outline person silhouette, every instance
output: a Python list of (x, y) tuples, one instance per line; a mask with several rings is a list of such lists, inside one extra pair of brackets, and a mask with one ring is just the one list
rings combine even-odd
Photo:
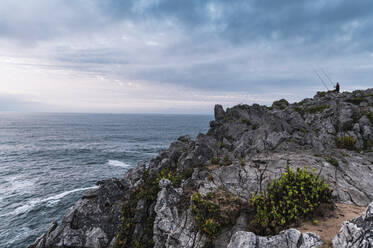
[(335, 88), (335, 90), (338, 94), (340, 91), (340, 86), (338, 82), (337, 81)]

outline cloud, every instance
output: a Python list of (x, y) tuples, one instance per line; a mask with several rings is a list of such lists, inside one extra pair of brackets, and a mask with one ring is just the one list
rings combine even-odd
[[(74, 1), (54, 0), (27, 0), (22, 2), (3, 0), (0, 5), (0, 44), (2, 51), (0, 55), (1, 77), (6, 79), (0, 91), (7, 94), (28, 94), (37, 95), (36, 101), (56, 106), (63, 102), (66, 109), (73, 110), (74, 103), (82, 111), (94, 111), (100, 107), (90, 99), (100, 99), (106, 107), (101, 111), (120, 111), (122, 104), (127, 104), (125, 111), (138, 108), (140, 101), (156, 104), (165, 109), (167, 104), (173, 105), (178, 100), (162, 92), (172, 88), (172, 94), (178, 96), (180, 107), (190, 108), (194, 103), (204, 106), (203, 99), (208, 99), (209, 107), (214, 101), (229, 105), (243, 101), (242, 95), (249, 95), (261, 103), (281, 97), (288, 97), (295, 100), (312, 95), (317, 90), (323, 90), (323, 86), (315, 74), (314, 69), (324, 68), (333, 80), (342, 82), (342, 88), (369, 87), (373, 76), (371, 61), (373, 49), (373, 35), (370, 29), (373, 23), (373, 16), (370, 12), (373, 2), (369, 0), (354, 2), (335, 0), (298, 1), (294, 0), (275, 1), (263, 0), (238, 1), (216, 0), (203, 1), (195, 0), (152, 0), (122, 1), (78, 0)], [(128, 91), (125, 101), (114, 100), (116, 80)], [(128, 89), (128, 82), (141, 86), (142, 90)], [(201, 99), (191, 98), (189, 94), (198, 95)], [(220, 97), (228, 94), (235, 99)]]
[[(204, 32), (217, 34), (220, 39), (228, 40), (235, 43), (250, 43), (254, 41), (273, 42), (287, 41), (294, 45), (310, 45), (315, 43), (322, 44), (332, 50), (332, 45), (337, 48), (334, 52), (338, 51), (338, 47), (348, 47), (351, 42), (354, 48), (364, 49), (372, 49), (370, 40), (360, 38), (372, 36), (365, 32), (371, 27), (373, 20), (371, 13), (373, 2), (368, 0), (363, 0), (358, 3), (339, 0), (334, 0), (326, 2), (321, 0), (308, 2), (292, 0), (279, 1), (259, 0), (246, 1), (242, 0), (234, 1), (213, 0), (207, 1), (192, 0), (188, 1), (179, 0), (115, 1), (82, 0), (70, 1), (56, 0), (46, 1), (40, 0), (17, 2), (9, 0), (3, 0), (0, 6), (1, 15), (0, 20), (0, 36), (11, 38), (24, 42), (31, 41), (38, 41), (68, 35), (96, 33), (122, 22), (131, 22), (135, 25), (146, 23), (150, 27), (172, 25), (193, 35)], [(328, 44), (331, 40), (332, 44)]]

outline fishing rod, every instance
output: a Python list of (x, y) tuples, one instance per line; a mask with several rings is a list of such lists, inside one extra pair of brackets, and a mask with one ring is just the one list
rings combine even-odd
[(333, 88), (334, 86), (334, 85), (332, 81), (328, 75), (324, 70), (322, 67), (321, 70), (326, 77), (332, 85)]
[(329, 92), (329, 89), (325, 83), (324, 81), (316, 70), (314, 70), (314, 71), (322, 83)]

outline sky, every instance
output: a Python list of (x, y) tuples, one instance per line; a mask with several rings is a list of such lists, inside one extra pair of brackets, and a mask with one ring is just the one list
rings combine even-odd
[(136, 0), (0, 0), (0, 111), (49, 112), (211, 114), (216, 103), (229, 108), (236, 104), (251, 104), (256, 103), (269, 105), (272, 101), (285, 98), (292, 102), (313, 96), (317, 91), (326, 90), (315, 71), (320, 75), (330, 90), (336, 81), (340, 82), (342, 90), (351, 90), (373, 87), (373, 0), (350, 1), (334, 0), (315, 0), (311, 1), (293, 0), (272, 1), (268, 0)]

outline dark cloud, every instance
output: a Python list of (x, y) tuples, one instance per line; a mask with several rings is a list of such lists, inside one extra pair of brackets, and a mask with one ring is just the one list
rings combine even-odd
[[(369, 0), (363, 0), (358, 2), (338, 0), (328, 1), (307, 1), (286, 0), (282, 1), (258, 0), (247, 1), (243, 0), (232, 1), (214, 0), (209, 1), (191, 0), (169, 0), (125, 1), (110, 0), (106, 1), (87, 1), (83, 0), (71, 1), (54, 0), (48, 1), (35, 0), (18, 3), (8, 0), (1, 2), (2, 15), (0, 17), (0, 35), (4, 37), (10, 37), (22, 40), (31, 40), (44, 39), (65, 34), (94, 32), (120, 21), (126, 20), (136, 22), (152, 21), (158, 23), (173, 21), (177, 25), (191, 33), (211, 31), (217, 34), (220, 38), (239, 43), (249, 43), (257, 40), (278, 42), (287, 41), (291, 44), (312, 44), (317, 43), (330, 47), (346, 48), (349, 44), (353, 43), (355, 48), (371, 49), (373, 43), (369, 40), (361, 38), (372, 36), (365, 32), (373, 25), (371, 11), (373, 7), (373, 2)], [(349, 39), (343, 39), (347, 35)]]
[(373, 49), (373, 34), (370, 30), (373, 24), (373, 1), (369, 0), (354, 1), (334, 0), (327, 1), (321, 0), (310, 1), (288, 0), (279, 1), (269, 0), (211, 0), (207, 1), (195, 0), (144, 0), (130, 1), (108, 0), (77, 0), (73, 1), (55, 0), (41, 0), (25, 1), (21, 3), (11, 0), (3, 0), (0, 4), (0, 40), (16, 41), (16, 50), (38, 47), (30, 56), (40, 56), (52, 62), (50, 64), (37, 66), (53, 68), (57, 70), (67, 69), (92, 74), (98, 74), (123, 80), (182, 86), (203, 91), (230, 91), (266, 94), (265, 92), (288, 92), (295, 95), (301, 90), (299, 97), (303, 97), (311, 91), (324, 89), (314, 72), (315, 68), (323, 67), (334, 80), (342, 81), (344, 86), (352, 88), (359, 79), (359, 86), (368, 87), (373, 74), (370, 66)]
[[(190, 31), (205, 31), (209, 28), (220, 35), (220, 38), (240, 43), (252, 42), (256, 40), (272, 41), (277, 42), (285, 40), (295, 44), (309, 44), (318, 43), (330, 47), (347, 48), (350, 43), (358, 43), (359, 47), (371, 48), (372, 42), (362, 38), (367, 36), (365, 30), (373, 25), (373, 19), (371, 12), (373, 2), (368, 0), (356, 2), (339, 0), (327, 1), (302, 1), (290, 0), (280, 1), (260, 0), (248, 1), (244, 0), (232, 1), (213, 0), (209, 1), (190, 0), (190, 1), (179, 0), (147, 1), (147, 4), (138, 4), (146, 1), (113, 1), (106, 1), (103, 7), (104, 14), (119, 19), (126, 19), (140, 21), (147, 19), (161, 22), (167, 20), (171, 20)], [(347, 35), (350, 39), (340, 39)], [(298, 42), (291, 42), (295, 38)]]

